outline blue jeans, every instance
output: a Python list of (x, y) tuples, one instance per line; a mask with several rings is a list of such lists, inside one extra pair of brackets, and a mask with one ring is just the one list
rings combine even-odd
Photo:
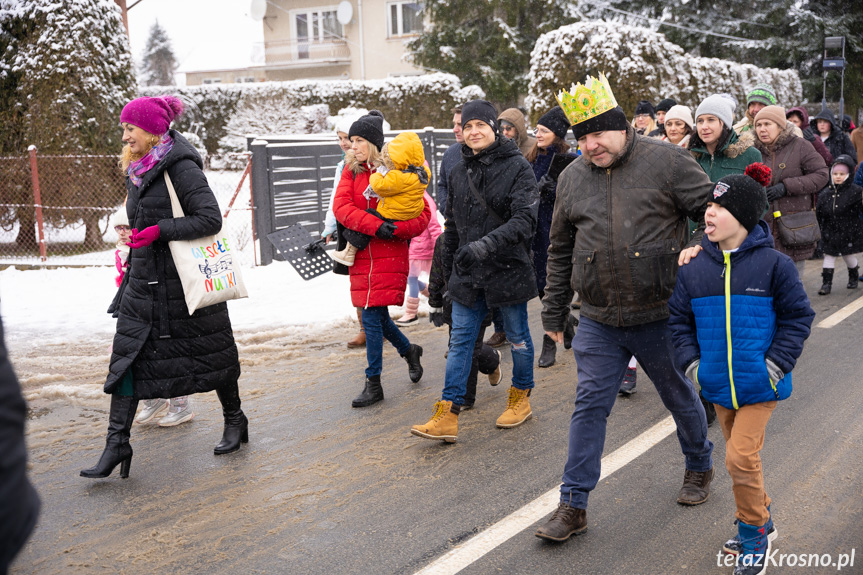
[(399, 329), (391, 319), (387, 307), (371, 307), (362, 309), (362, 321), (366, 336), (367, 367), (365, 373), (367, 377), (380, 376), (382, 371), (383, 338), (386, 338), (397, 350), (400, 355), (406, 354), (410, 348), (410, 343), (408, 339)]
[[(442, 395), (443, 400), (452, 402), (457, 405), (463, 404), (471, 368), (476, 340), (488, 311), (484, 297), (481, 293), (471, 307), (452, 301), (452, 327), (445, 376), (445, 385)], [(533, 370), (534, 350), (528, 324), (527, 302), (497, 308), (503, 318), (507, 337), (512, 346), (513, 370), (512, 385), (519, 389), (532, 389), (534, 385)]]
[(588, 496), (598, 483), (608, 416), (612, 409), (630, 358), (633, 354), (654, 385), (664, 405), (671, 413), (677, 426), (677, 436), (686, 460), (686, 469), (703, 473), (712, 467), (712, 443), (707, 437), (707, 425), (704, 409), (693, 386), (674, 364), (669, 333), (666, 320), (636, 326), (620, 328), (601, 324), (582, 316), (573, 344), (578, 371), (578, 382), (574, 412), (570, 422), (568, 455), (561, 490), (561, 501), (574, 507), (586, 509)]
[(418, 297), (420, 292), (428, 286), (423, 282), (419, 281), (419, 278), (414, 276), (408, 276), (408, 292), (409, 296), (414, 298)]

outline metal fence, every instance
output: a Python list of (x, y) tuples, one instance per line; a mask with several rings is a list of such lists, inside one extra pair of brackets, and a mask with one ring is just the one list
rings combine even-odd
[[(28, 156), (0, 157), (0, 264), (29, 265), (113, 265), (113, 254), (118, 238), (111, 224), (112, 217), (123, 205), (126, 195), (125, 178), (118, 166), (118, 157), (113, 155), (41, 155), (32, 147)], [(223, 220), (241, 253), (244, 264), (253, 264), (255, 259), (250, 202), (251, 193), (247, 166), (245, 171), (206, 172), (224, 214), (232, 201), (230, 215)]]
[[(266, 236), (270, 233), (298, 223), (309, 231), (310, 238), (319, 237), (323, 227), (329, 200), (335, 184), (335, 168), (343, 154), (332, 135), (316, 136), (265, 136), (248, 142), (252, 153), (252, 175), (254, 195), (255, 227), (261, 265), (266, 265), (279, 258)], [(427, 128), (417, 132), (423, 144), (426, 158), (431, 168), (432, 178), (428, 191), (436, 199), (440, 161), (446, 149), (456, 141), (451, 130)], [(393, 131), (385, 134), (388, 140), (401, 132)]]

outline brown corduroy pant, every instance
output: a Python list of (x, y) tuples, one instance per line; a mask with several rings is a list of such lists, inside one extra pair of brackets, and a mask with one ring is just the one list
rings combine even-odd
[(771, 501), (765, 490), (760, 453), (764, 443), (766, 426), (778, 401), (772, 401), (743, 406), (735, 411), (714, 403), (717, 415), (726, 443), (726, 466), (733, 483), (733, 492), (737, 507), (736, 518), (744, 523), (755, 526), (764, 526), (769, 518), (768, 507)]

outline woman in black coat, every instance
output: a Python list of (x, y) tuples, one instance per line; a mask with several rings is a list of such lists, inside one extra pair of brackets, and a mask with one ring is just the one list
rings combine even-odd
[[(116, 465), (121, 464), (121, 477), (127, 477), (132, 456), (129, 436), (138, 401), (142, 399), (167, 398), (216, 390), (222, 406), (225, 423), (223, 438), (213, 452), (218, 455), (238, 451), (241, 442), (248, 442), (248, 421), (241, 409), (238, 385), (240, 368), (226, 303), (205, 307), (189, 315), (182, 286), (167, 242), (175, 240), (192, 240), (217, 233), (222, 226), (219, 206), (203, 172), (200, 156), (191, 144), (178, 132), (168, 129), (171, 121), (182, 112), (182, 103), (176, 98), (164, 96), (155, 98), (143, 97), (129, 102), (121, 113), (124, 136), (123, 166), (127, 176), (127, 213), (133, 229), (129, 270), (110, 309), (118, 318), (109, 371), (103, 390), (112, 396), (106, 447), (96, 467), (81, 471), (81, 476), (95, 478), (108, 477)], [(174, 219), (165, 177), (168, 173), (186, 217)]]
[[(538, 119), (536, 130), (536, 143), (526, 157), (532, 168), (537, 181), (540, 198), (537, 220), (537, 226), (532, 245), (533, 260), (539, 297), (543, 297), (546, 283), (549, 236), (556, 195), (557, 180), (563, 169), (577, 157), (569, 152), (570, 147), (565, 138), (571, 124), (560, 106), (556, 106)], [(546, 334), (543, 338), (543, 345), (537, 367), (545, 368), (553, 366), (556, 360), (556, 342)], [(567, 331), (570, 331), (575, 318), (571, 315), (567, 322)]]
[(855, 161), (849, 155), (840, 155), (831, 168), (831, 179), (827, 186), (819, 192), (816, 207), (816, 213), (822, 236), (824, 259), (822, 273), (823, 283), (818, 295), (828, 295), (831, 291), (836, 258), (842, 256), (848, 269), (848, 290), (858, 287), (859, 269), (859, 261), (855, 255), (863, 251), (863, 205), (861, 201), (863, 189), (853, 183), (852, 176), (856, 167)]

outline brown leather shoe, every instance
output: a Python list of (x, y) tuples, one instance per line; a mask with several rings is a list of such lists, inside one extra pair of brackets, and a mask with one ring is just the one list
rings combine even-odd
[(360, 333), (356, 335), (353, 339), (347, 342), (347, 346), (349, 349), (354, 348), (364, 347), (366, 344), (366, 338), (362, 322), (362, 308), (356, 308), (358, 321), (360, 326)]
[(567, 540), (570, 536), (584, 533), (587, 529), (586, 510), (572, 507), (564, 503), (559, 503), (558, 507), (553, 514), (550, 520), (538, 529), (535, 534), (536, 536), (547, 540), (559, 542)]
[(684, 483), (680, 491), (677, 501), (680, 504), (693, 506), (698, 505), (706, 501), (709, 496), (709, 490), (710, 484), (714, 476), (714, 469), (712, 468), (705, 472), (698, 472), (686, 469), (684, 479)]
[(507, 337), (505, 332), (494, 332), (484, 343), (490, 346), (495, 348), (500, 347), (508, 343)]

